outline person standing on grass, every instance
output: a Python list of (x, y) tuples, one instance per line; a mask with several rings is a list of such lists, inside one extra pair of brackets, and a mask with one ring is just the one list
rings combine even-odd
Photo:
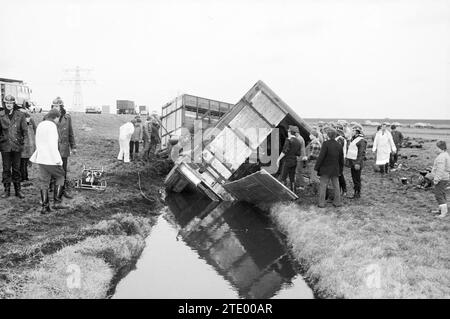
[(26, 121), (24, 113), (19, 111), (19, 108), (16, 103), (15, 97), (11, 95), (6, 95), (3, 102), (5, 106), (4, 110), (0, 110), (0, 150), (2, 157), (3, 172), (2, 173), (2, 182), (4, 186), (4, 194), (0, 197), (4, 198), (8, 198), (10, 195), (11, 182), (13, 183), (16, 197), (22, 199), (25, 197), (21, 192), (21, 175), (20, 171), (21, 155), (23, 148), (25, 138), (28, 134)]
[(354, 192), (352, 199), (356, 199), (360, 198), (361, 194), (361, 174), (365, 157), (367, 142), (364, 137), (362, 127), (358, 125), (353, 127), (352, 132), (352, 138), (350, 142), (346, 156), (348, 162), (351, 169), (351, 174), (353, 182)]
[[(341, 146), (343, 150), (343, 154), (345, 160), (346, 157), (347, 147), (347, 141), (345, 137), (345, 134), (343, 130), (343, 126), (339, 125), (337, 127), (337, 135), (336, 140)], [(347, 187), (345, 177), (343, 171), (342, 173), (339, 177), (339, 184), (341, 195), (341, 196), (345, 197), (347, 193)]]
[(142, 141), (143, 137), (143, 128), (141, 120), (138, 116), (135, 120), (134, 125), (134, 130), (130, 140), (129, 146), (130, 150), (130, 158), (133, 162), (133, 160), (138, 158), (139, 150), (139, 143)]
[(152, 112), (152, 116), (151, 137), (151, 143), (150, 153), (155, 154), (155, 156), (158, 152), (160, 148), (161, 139), (160, 134), (160, 129), (161, 125), (160, 124), (160, 120), (156, 112)]
[(135, 126), (134, 127), (135, 120), (130, 121), (132, 122), (128, 122), (119, 127), (119, 144), (120, 150), (117, 159), (122, 161), (123, 159), (124, 163), (130, 163), (130, 144), (131, 136), (132, 136), (134, 132)]
[(27, 125), (27, 129), (28, 133), (25, 137), (24, 142), (24, 146), (21, 155), (21, 162), (20, 166), (21, 170), (21, 182), (29, 181), (28, 170), (28, 166), (32, 163), (30, 163), (29, 159), (35, 150), (35, 134), (37, 126), (34, 121), (31, 117), (28, 110), (26, 110), (25, 113)]
[(297, 162), (297, 156), (300, 156), (300, 149), (301, 147), (300, 142), (295, 136), (295, 131), (294, 126), (289, 126), (288, 137), (285, 141), (282, 152), (281, 153), (277, 160), (277, 167), (280, 167), (281, 162), (281, 172), (278, 180), (284, 184), (289, 176), (289, 187), (291, 191), (295, 192), (295, 178)]
[(305, 146), (305, 140), (300, 134), (299, 128), (296, 126), (294, 126), (292, 127), (295, 133), (295, 137), (299, 140), (300, 144), (300, 156), (297, 157), (297, 162), (295, 178), (295, 182), (296, 186), (299, 189), (303, 190), (305, 186), (305, 181), (303, 175), (304, 167), (303, 169), (304, 164), (307, 160)]
[(396, 147), (396, 152), (394, 152), (391, 154), (390, 161), (390, 168), (394, 168), (398, 160), (399, 151), (401, 147), (403, 140), (404, 136), (403, 135), (400, 131), (397, 130), (396, 125), (391, 125), (391, 133), (394, 143)]
[(151, 128), (152, 124), (151, 117), (149, 116), (144, 123), (142, 128), (143, 142), (143, 153), (142, 157), (144, 160), (148, 160), (149, 158), (150, 147), (151, 135)]
[(61, 115), (57, 123), (57, 126), (59, 137), (58, 147), (62, 158), (63, 164), (63, 168), (65, 172), (64, 179), (63, 196), (71, 200), (72, 196), (69, 192), (69, 184), (67, 179), (68, 165), (68, 159), (71, 154), (76, 155), (76, 147), (73, 129), (71, 116), (67, 113), (65, 109), (63, 100), (59, 96), (53, 100), (52, 105), (52, 109), (57, 109)]
[(57, 126), (61, 113), (57, 108), (52, 108), (47, 114), (42, 122), (38, 126), (36, 130), (36, 151), (31, 155), (30, 161), (39, 165), (40, 196), (41, 200), (41, 214), (45, 214), (51, 212), (49, 201), (49, 185), (52, 178), (55, 180), (54, 191), (54, 209), (63, 208), (59, 206), (62, 202), (62, 198), (64, 189), (64, 184), (66, 172), (63, 167), (63, 160), (58, 145), (59, 136)]
[(314, 168), (321, 149), (321, 144), (319, 140), (319, 135), (318, 131), (313, 130), (309, 137), (311, 141), (306, 148), (306, 155), (308, 160), (307, 165), (307, 169), (309, 176), (309, 184), (312, 188), (313, 194), (317, 195), (319, 188), (319, 178)]
[(383, 123), (380, 130), (376, 133), (374, 141), (372, 150), (376, 155), (376, 163), (380, 168), (381, 174), (388, 173), (389, 163), (390, 157), (392, 152), (396, 152), (397, 150), (395, 145), (391, 134), (386, 128), (386, 123)]
[(337, 132), (332, 129), (328, 129), (327, 132), (328, 140), (323, 143), (315, 165), (315, 169), (320, 177), (320, 184), (318, 205), (321, 209), (325, 207), (326, 194), (327, 186), (331, 180), (334, 190), (334, 199), (333, 204), (336, 208), (342, 206), (342, 205), (339, 187), (339, 176), (343, 173), (344, 159), (342, 146), (336, 140)]
[(442, 218), (446, 216), (448, 212), (448, 208), (446, 194), (446, 189), (449, 183), (450, 177), (450, 156), (447, 151), (447, 147), (446, 142), (441, 140), (436, 143), (437, 150), (439, 154), (435, 160), (431, 173), (427, 177), (433, 180), (434, 186), (434, 194), (439, 206), (439, 211), (433, 211), (436, 213), (441, 213), (438, 217)]

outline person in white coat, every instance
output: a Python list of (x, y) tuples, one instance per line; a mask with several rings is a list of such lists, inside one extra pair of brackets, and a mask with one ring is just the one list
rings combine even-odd
[(135, 121), (135, 120), (130, 121), (132, 122), (128, 122), (120, 126), (119, 133), (119, 144), (120, 150), (118, 156), (118, 160), (122, 160), (126, 163), (130, 163), (130, 141), (135, 129), (134, 125)]
[(39, 165), (39, 170), (40, 192), (42, 205), (41, 214), (47, 213), (51, 211), (49, 204), (48, 189), (51, 177), (55, 179), (54, 199), (55, 209), (62, 208), (64, 207), (60, 206), (62, 199), (64, 186), (65, 174), (62, 158), (59, 151), (58, 146), (59, 137), (57, 127), (57, 123), (61, 115), (59, 110), (55, 109), (51, 109), (48, 113), (43, 121), (37, 126), (35, 139), (36, 141), (36, 150), (31, 156), (30, 161)]
[(374, 141), (372, 150), (376, 155), (376, 163), (380, 168), (381, 174), (388, 173), (389, 162), (390, 160), (390, 156), (392, 152), (396, 153), (396, 147), (391, 134), (386, 128), (386, 124), (383, 122), (381, 129), (376, 133)]

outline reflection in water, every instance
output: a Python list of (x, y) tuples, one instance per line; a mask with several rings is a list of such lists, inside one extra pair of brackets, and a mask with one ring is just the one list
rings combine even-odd
[(168, 210), (155, 226), (146, 241), (146, 247), (134, 271), (121, 281), (117, 287), (114, 298), (278, 298), (313, 298), (313, 294), (298, 274), (296, 265), (292, 260), (279, 233), (271, 227), (270, 221), (263, 212), (246, 203), (213, 202), (201, 197), (197, 193), (185, 194), (172, 194), (167, 198)]
[[(275, 296), (280, 289), (289, 290), (291, 281), (297, 276), (296, 267), (289, 254), (279, 232), (272, 228), (269, 220), (262, 211), (249, 204), (240, 202), (236, 203), (225, 202), (217, 203), (197, 197), (193, 193), (189, 199), (186, 195), (174, 194), (168, 198), (168, 204), (171, 214), (167, 214), (165, 218), (178, 229), (178, 234), (188, 246), (197, 251), (200, 257), (208, 263), (236, 289), (241, 298), (269, 298)], [(307, 291), (307, 295), (311, 297), (311, 293), (300, 276), (296, 287)], [(301, 291), (297, 293), (296, 298), (307, 297)]]

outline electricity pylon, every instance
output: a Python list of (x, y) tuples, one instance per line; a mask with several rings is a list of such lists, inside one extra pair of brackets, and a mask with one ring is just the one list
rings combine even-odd
[[(74, 85), (74, 89), (73, 102), (71, 110), (73, 111), (84, 112), (84, 109), (82, 93), (82, 88), (81, 83), (95, 83), (95, 81), (91, 79), (87, 78), (92, 69), (81, 68), (77, 66), (72, 69), (64, 69), (65, 74), (70, 76), (68, 78), (61, 80), (61, 83), (69, 83)], [(86, 77), (84, 77), (82, 77), (82, 73), (86, 73)]]

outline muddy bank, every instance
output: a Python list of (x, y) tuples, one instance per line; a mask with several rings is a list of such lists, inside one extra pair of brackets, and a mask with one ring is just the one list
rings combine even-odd
[[(450, 242), (449, 219), (438, 219), (429, 212), (435, 205), (433, 194), (428, 191), (412, 188), (408, 185), (400, 185), (395, 177), (400, 174), (412, 175), (411, 171), (391, 173), (391, 177), (382, 177), (372, 170), (373, 156), (368, 152), (369, 158), (363, 172), (363, 188), (362, 199), (355, 201), (345, 198), (343, 208), (335, 208), (330, 204), (324, 209), (317, 208), (314, 197), (304, 194), (296, 203), (280, 203), (270, 207), (271, 216), (281, 230), (286, 234), (294, 255), (305, 271), (305, 277), (317, 296), (328, 298), (450, 298), (450, 253), (448, 249)], [(402, 149), (404, 155), (418, 155), (411, 160), (403, 160), (404, 164), (416, 167), (432, 165), (434, 143), (425, 143), (422, 150)], [(347, 168), (344, 174), (351, 194), (351, 178)]]
[[(131, 270), (145, 245), (145, 240), (160, 210), (164, 205), (161, 195), (163, 177), (170, 165), (161, 160), (156, 160), (150, 164), (137, 162), (126, 165), (117, 163), (117, 173), (112, 169), (108, 178), (110, 188), (105, 192), (79, 191), (74, 193), (74, 199), (66, 202), (68, 209), (56, 210), (47, 215), (40, 215), (35, 202), (33, 207), (28, 207), (32, 200), (19, 203), (1, 217), (8, 220), (7, 225), (1, 229), (0, 237), (2, 241), (0, 260), (0, 298), (105, 298), (112, 294), (118, 281)], [(138, 185), (138, 171), (141, 178), (141, 185)], [(67, 284), (74, 279), (74, 284)]]
[[(33, 165), (29, 170), (31, 185), (22, 189), (26, 197), (21, 201), (13, 196), (7, 199), (0, 199), (0, 298), (89, 298), (103, 298), (110, 295), (119, 279), (133, 266), (144, 246), (144, 239), (148, 234), (155, 220), (155, 216), (165, 204), (161, 192), (163, 179), (172, 166), (171, 162), (163, 159), (153, 158), (150, 162), (136, 161), (125, 164), (116, 159), (119, 148), (116, 138), (118, 126), (128, 119), (119, 116), (103, 117), (100, 125), (93, 125), (91, 117), (78, 113), (74, 118), (75, 134), (78, 146), (78, 153), (69, 159), (69, 179), (73, 181), (80, 178), (83, 167), (103, 167), (108, 185), (104, 192), (89, 190), (72, 190), (73, 199), (63, 199), (67, 209), (56, 210), (46, 215), (40, 215), (39, 190), (36, 180), (38, 173), (38, 165)], [(93, 129), (86, 133), (82, 128), (89, 124)], [(76, 277), (78, 269), (81, 277), (78, 289)], [(70, 290), (67, 285), (67, 280), (73, 280)]]
[(114, 288), (118, 280), (130, 270), (141, 253), (145, 245), (145, 237), (149, 235), (154, 219), (145, 217), (135, 216), (131, 214), (116, 214), (108, 220), (104, 220), (95, 225), (84, 228), (78, 234), (55, 241), (38, 244), (26, 251), (14, 256), (9, 256), (12, 262), (24, 261), (35, 262), (35, 267), (29, 267), (2, 275), (4, 283), (0, 289), (0, 296), (4, 298), (106, 298)]

